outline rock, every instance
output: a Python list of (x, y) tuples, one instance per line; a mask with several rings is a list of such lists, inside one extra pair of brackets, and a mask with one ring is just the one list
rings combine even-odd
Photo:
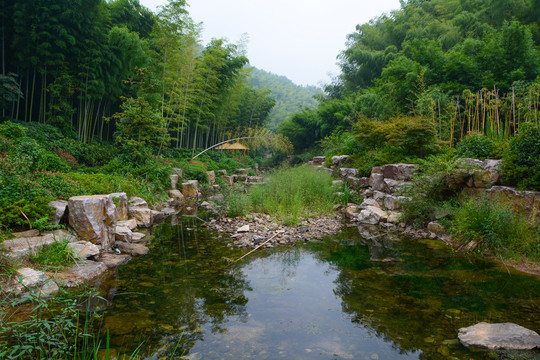
[(140, 207), (130, 207), (129, 210), (129, 216), (135, 219), (138, 227), (151, 227), (153, 223), (153, 215), (152, 211), (148, 208)]
[(173, 172), (181, 178), (183, 177), (183, 170), (180, 168), (173, 168)]
[(198, 196), (198, 181), (196, 180), (189, 180), (189, 181), (182, 183), (182, 194), (186, 197), (193, 198), (197, 198)]
[(487, 159), (483, 161), (483, 166), (485, 170), (494, 170), (499, 171), (501, 167), (502, 161), (502, 160)]
[(15, 232), (11, 234), (16, 238), (27, 238), (36, 237), (40, 235), (40, 231), (36, 229), (32, 229), (30, 230), (19, 232)]
[(64, 286), (69, 287), (75, 287), (88, 282), (95, 280), (106, 272), (108, 268), (104, 263), (95, 261), (83, 260), (85, 261), (80, 261), (73, 265), (67, 270), (61, 272), (55, 275), (55, 279)]
[(101, 246), (101, 250), (110, 250), (114, 245), (115, 240), (114, 233), (114, 228), (116, 224), (116, 207), (109, 195), (94, 195), (92, 196), (77, 196), (69, 198), (68, 202), (69, 214), (69, 224), (76, 232), (81, 239), (91, 241)]
[(56, 200), (48, 203), (49, 206), (55, 209), (55, 213), (51, 221), (52, 225), (56, 226), (60, 224), (61, 222), (66, 223), (67, 223), (68, 219), (68, 202), (64, 200)]
[(250, 183), (262, 183), (263, 179), (263, 177), (259, 176), (247, 176), (247, 182)]
[(121, 251), (137, 257), (146, 255), (149, 251), (149, 248), (141, 244), (123, 242), (119, 242), (118, 241), (117, 246)]
[(378, 207), (380, 207), (378, 202), (374, 199), (366, 198), (366, 200), (365, 198), (360, 206), (361, 209), (364, 209), (369, 206)]
[(352, 168), (339, 168), (340, 174), (343, 179), (347, 179), (349, 177), (357, 177), (359, 172), (358, 169)]
[(401, 181), (390, 179), (384, 179), (385, 189), (390, 193), (401, 193), (410, 185), (408, 184), (410, 183)]
[(19, 268), (17, 271), (18, 277), (16, 286), (6, 288), (7, 292), (12, 292), (20, 296), (25, 296), (31, 293), (41, 296), (50, 296), (56, 294), (59, 289), (58, 285), (43, 272), (28, 268)]
[(358, 221), (363, 224), (369, 224), (374, 225), (380, 222), (386, 222), (388, 216), (387, 216), (386, 212), (379, 208), (374, 206), (368, 206), (362, 210), (358, 216)]
[(494, 186), (490, 189), (486, 190), (486, 193), (489, 199), (493, 201), (509, 202), (515, 210), (524, 210), (530, 214), (534, 213), (538, 209), (540, 209), (540, 192), (536, 191), (518, 191), (513, 188), (505, 186)]
[(6, 256), (14, 258), (22, 258), (28, 256), (30, 252), (34, 253), (38, 251), (38, 249), (45, 245), (51, 245), (55, 240), (66, 239), (71, 239), (72, 235), (62, 230), (58, 230), (51, 233), (40, 236), (33, 237), (27, 238), (21, 238), (6, 240), (2, 243), (6, 251)]
[(383, 192), (379, 191), (374, 191), (373, 194), (372, 198), (380, 205), (378, 206), (383, 206), (384, 204), (384, 198), (388, 195)]
[(326, 160), (326, 157), (324, 156), (315, 156), (312, 161), (314, 166), (319, 166), (324, 164)]
[(131, 220), (126, 220), (117, 222), (117, 227), (119, 226), (123, 226), (127, 227), (131, 230), (135, 229), (137, 227), (137, 223), (135, 219), (129, 219)]
[(472, 187), (467, 184), (469, 187), (482, 188), (490, 188), (499, 182), (500, 176), (498, 170), (474, 170), (472, 178), (473, 182)]
[(461, 343), (465, 346), (470, 346), (491, 349), (501, 349), (528, 350), (536, 348), (540, 348), (540, 336), (535, 332), (519, 325), (511, 323), (506, 323), (490, 324), (485, 322), (481, 322), (473, 326), (459, 329), (458, 336)]
[(364, 177), (360, 178), (349, 176), (347, 179), (347, 183), (348, 183), (350, 188), (357, 189), (359, 189), (364, 188), (369, 186), (369, 178)]
[(400, 204), (398, 198), (398, 197), (391, 195), (385, 195), (383, 203), (385, 208), (389, 210), (396, 210), (400, 208)]
[(121, 221), (129, 219), (128, 218), (128, 198), (126, 193), (112, 193), (108, 195), (111, 197), (111, 198), (116, 207), (117, 221)]
[(386, 179), (406, 181), (410, 180), (413, 174), (418, 170), (419, 166), (414, 164), (397, 163), (399, 164), (390, 164), (382, 166), (381, 169), (382, 173)]
[(130, 242), (132, 237), (132, 229), (127, 226), (123, 226), (117, 225), (115, 229), (115, 236), (116, 240), (121, 241), (125, 241)]
[(343, 185), (343, 181), (341, 180), (333, 180), (332, 183), (333, 186), (336, 187), (342, 187)]
[(184, 199), (184, 195), (178, 190), (168, 190), (167, 193), (168, 194), (170, 198), (178, 200), (182, 200)]
[(224, 202), (225, 200), (225, 198), (223, 194), (216, 194), (216, 195), (209, 197), (209, 200), (217, 202)]
[(376, 191), (385, 191), (385, 187), (384, 176), (383, 174), (376, 173), (372, 173), (369, 179), (369, 185)]
[(430, 222), (428, 225), (427, 230), (437, 235), (443, 234), (445, 232), (445, 228), (440, 223), (434, 222)]
[(99, 256), (99, 261), (106, 265), (108, 269), (109, 268), (113, 268), (116, 267), (120, 265), (123, 265), (130, 261), (133, 258), (129, 255), (125, 254), (103, 253)]
[(249, 225), (245, 225), (241, 227), (236, 230), (237, 233), (243, 233), (248, 232), (250, 231), (250, 227)]
[(206, 174), (207, 174), (208, 184), (211, 185), (215, 184), (215, 172), (213, 171), (207, 171)]
[(146, 238), (146, 236), (144, 233), (134, 232), (132, 234), (131, 242), (136, 243), (144, 242)]
[(245, 175), (241, 174), (239, 175), (235, 175), (234, 180), (236, 182), (247, 182), (248, 175)]
[(350, 155), (341, 155), (339, 156), (333, 156), (332, 159), (332, 164), (335, 165), (339, 165), (345, 163), (350, 157)]
[(176, 210), (174, 208), (170, 208), (168, 207), (166, 208), (165, 208), (160, 211), (165, 217), (168, 216), (172, 215), (172, 214), (176, 213)]
[(383, 170), (379, 167), (373, 167), (371, 171), (371, 174), (383, 174), (382, 171)]
[(82, 240), (80, 241), (72, 242), (68, 243), (68, 247), (70, 247), (77, 258), (82, 259), (87, 259), (94, 256), (98, 255), (100, 253), (100, 249), (95, 245), (87, 241)]
[(216, 172), (222, 176), (227, 176), (227, 171), (225, 170), (219, 170)]
[(158, 224), (163, 223), (165, 218), (165, 214), (163, 212), (155, 210), (150, 210), (152, 211), (153, 223), (154, 224)]
[(446, 175), (445, 178), (446, 183), (449, 189), (453, 191), (459, 191), (463, 189), (466, 185), (470, 178), (471, 178), (472, 174), (465, 170), (459, 170), (459, 171), (449, 174)]
[(132, 207), (148, 207), (148, 206), (147, 202), (143, 199), (139, 197), (131, 197), (129, 200), (129, 206)]
[(173, 175), (169, 175), (171, 185), (171, 189), (176, 191), (179, 180), (179, 175), (177, 174), (171, 174)]
[(471, 158), (461, 158), (456, 160), (456, 162), (460, 165), (464, 165), (478, 167), (484, 168), (484, 162), (480, 160)]
[(398, 223), (400, 218), (402, 214), (398, 212), (390, 212), (389, 216), (388, 214), (387, 222), (389, 223), (396, 224)]
[(350, 219), (356, 219), (360, 210), (361, 210), (359, 206), (353, 204), (349, 204), (344, 210), (345, 215)]
[(230, 185), (233, 185), (235, 181), (236, 175), (232, 175), (230, 176), (223, 176), (223, 180), (226, 181), (224, 182)]

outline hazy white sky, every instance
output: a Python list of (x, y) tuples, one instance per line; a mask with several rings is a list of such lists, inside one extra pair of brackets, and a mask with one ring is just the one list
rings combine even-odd
[[(340, 51), (345, 49), (346, 35), (354, 31), (357, 24), (368, 22), (372, 18), (400, 7), (399, 0), (223, 0), (188, 0), (190, 16), (195, 22), (203, 22), (203, 41), (205, 45), (213, 38), (225, 38), (236, 44), (243, 34), (247, 33), (249, 37), (247, 55), (252, 66), (280, 75), (284, 75), (297, 84), (308, 85), (319, 85), (329, 83), (332, 76), (339, 74), (336, 58)], [(155, 12), (158, 5), (165, 4), (167, 0), (141, 0), (139, 2)]]

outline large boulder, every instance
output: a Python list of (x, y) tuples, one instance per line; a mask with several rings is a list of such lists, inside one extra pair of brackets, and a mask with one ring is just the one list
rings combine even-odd
[(348, 178), (347, 176), (347, 182), (350, 188), (354, 189), (358, 189), (365, 188), (369, 186), (369, 178), (365, 177), (358, 178), (353, 176), (349, 176)]
[(61, 222), (63, 223), (67, 223), (68, 219), (68, 202), (64, 200), (56, 200), (48, 203), (48, 205), (54, 209), (55, 213), (52, 220), (51, 221), (52, 225), (56, 226), (60, 224)]
[(129, 219), (128, 218), (128, 198), (126, 193), (112, 193), (108, 195), (111, 197), (111, 198), (116, 207), (117, 221), (121, 221)]
[(411, 184), (407, 182), (390, 179), (384, 179), (384, 183), (385, 185), (384, 187), (387, 192), (392, 193), (401, 193)]
[(397, 163), (399, 164), (390, 164), (382, 166), (381, 170), (385, 178), (395, 180), (407, 181), (411, 179), (412, 175), (418, 170), (419, 166), (414, 164)]
[(536, 348), (540, 348), (540, 337), (538, 333), (513, 323), (506, 323), (490, 324), (485, 322), (481, 322), (473, 326), (459, 329), (458, 337), (461, 343), (465, 346), (470, 346), (491, 349), (503, 349), (528, 350)]
[(114, 231), (116, 224), (116, 207), (109, 195), (95, 195), (91, 196), (80, 196), (72, 197), (68, 200), (69, 216), (69, 224), (77, 233), (81, 239), (91, 241), (101, 246), (101, 250), (109, 250), (113, 247), (115, 242)]
[(536, 191), (518, 191), (513, 188), (504, 186), (494, 186), (486, 191), (487, 196), (493, 201), (499, 201), (510, 204), (515, 210), (524, 211), (528, 213), (533, 213), (540, 208), (540, 192)]
[(386, 222), (388, 216), (386, 212), (378, 207), (372, 206), (368, 206), (361, 211), (358, 216), (358, 221), (363, 224), (368, 224), (375, 225), (381, 222)]
[(474, 170), (472, 178), (472, 184), (466, 184), (470, 187), (483, 188), (490, 188), (499, 182), (500, 176), (498, 171), (493, 169), (494, 170)]
[(189, 180), (189, 181), (182, 183), (182, 194), (186, 197), (190, 198), (194, 198), (198, 197), (198, 181), (196, 180)]

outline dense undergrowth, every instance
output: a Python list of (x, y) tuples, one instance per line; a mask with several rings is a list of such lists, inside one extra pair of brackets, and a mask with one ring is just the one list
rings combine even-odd
[(0, 237), (7, 237), (10, 231), (34, 228), (42, 230), (50, 229), (49, 220), (53, 211), (47, 204), (50, 200), (67, 199), (72, 196), (126, 192), (128, 196), (140, 196), (152, 204), (168, 198), (166, 192), (170, 187), (169, 175), (173, 173), (173, 168), (179, 167), (183, 170), (184, 178), (199, 180), (202, 184), (207, 182), (206, 171), (224, 169), (234, 174), (235, 169), (253, 167), (254, 162), (261, 162), (261, 159), (248, 156), (229, 155), (216, 151), (207, 153), (194, 161), (190, 161), (194, 150), (167, 148), (160, 155), (149, 149), (142, 148), (143, 156), (136, 157), (129, 149), (124, 149), (121, 145), (99, 142), (87, 144), (76, 140), (76, 135), (67, 131), (63, 132), (51, 125), (30, 122), (20, 123), (7, 121), (0, 124), (0, 211)]

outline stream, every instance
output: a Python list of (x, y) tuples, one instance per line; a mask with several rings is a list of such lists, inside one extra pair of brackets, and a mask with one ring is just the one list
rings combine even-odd
[[(155, 228), (149, 254), (118, 268), (110, 277), (99, 284), (105, 303), (99, 310), (104, 318), (104, 328), (109, 329), (112, 353), (131, 355), (139, 346), (146, 359), (366, 359), (515, 359), (512, 353), (466, 349), (457, 339), (458, 329), (481, 322), (513, 322), (535, 331), (540, 332), (540, 280), (478, 257), (457, 253), (440, 241), (421, 241), (388, 237), (371, 240), (362, 239), (356, 227), (344, 227), (343, 231), (322, 241), (301, 243), (296, 246), (262, 250), (234, 264), (227, 259), (238, 259), (245, 251), (231, 248), (211, 230), (202, 227), (199, 218), (174, 218)], [(540, 351), (522, 353), (528, 359), (540, 359)]]

